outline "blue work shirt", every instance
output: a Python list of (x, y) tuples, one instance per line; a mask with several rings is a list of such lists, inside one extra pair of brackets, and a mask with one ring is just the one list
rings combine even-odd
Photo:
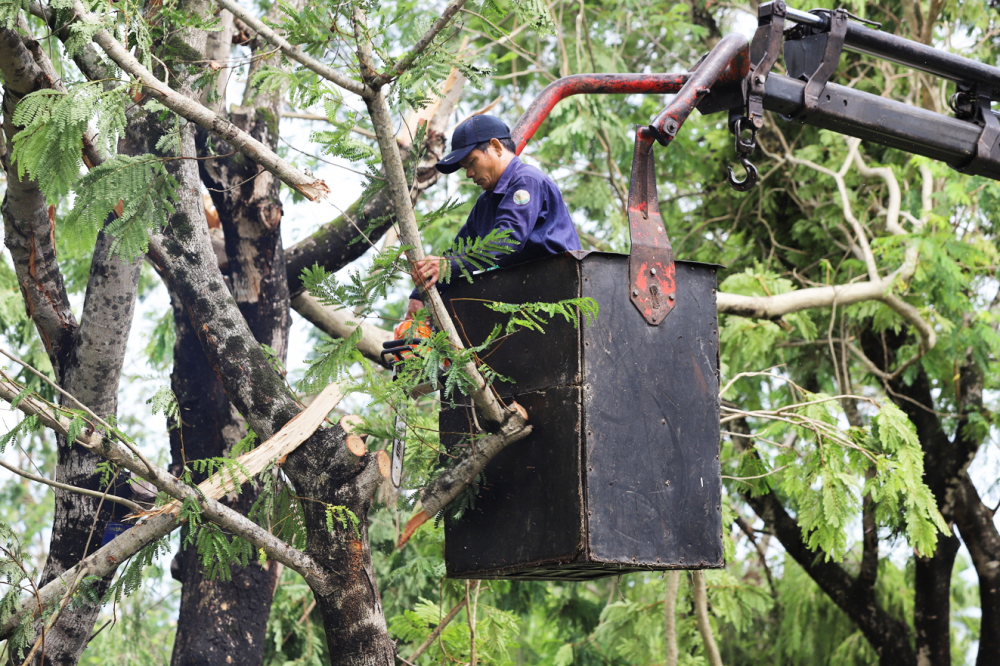
[[(484, 191), (479, 197), (465, 224), (455, 238), (483, 238), (492, 230), (511, 230), (507, 240), (518, 249), (510, 253), (498, 253), (495, 259), (497, 267), (504, 267), (563, 252), (582, 249), (578, 235), (558, 188), (552, 179), (536, 167), (523, 163), (518, 157), (514, 157), (503, 173), (493, 191)], [(460, 257), (451, 256), (451, 281), (461, 279)], [(449, 285), (445, 283), (438, 283), (438, 291), (445, 291)], [(419, 290), (414, 289), (410, 298), (420, 299)], [(467, 270), (471, 272), (477, 269), (466, 261)]]

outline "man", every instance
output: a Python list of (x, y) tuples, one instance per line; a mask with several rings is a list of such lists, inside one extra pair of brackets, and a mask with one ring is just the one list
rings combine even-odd
[[(510, 230), (507, 240), (514, 252), (495, 257), (497, 266), (504, 267), (538, 258), (581, 248), (577, 233), (561, 195), (555, 183), (539, 169), (521, 162), (515, 153), (515, 147), (506, 124), (493, 116), (477, 115), (463, 122), (454, 130), (451, 152), (435, 165), (445, 175), (465, 168), (467, 177), (484, 190), (456, 238), (483, 238), (492, 230)], [(424, 260), (414, 263), (413, 278), (429, 287), (439, 282), (442, 257), (428, 255)], [(424, 305), (416, 288), (410, 298), (406, 318), (410, 319)], [(452, 276), (460, 275), (460, 257), (446, 257), (452, 263)], [(447, 286), (441, 283), (437, 289), (444, 290)]]

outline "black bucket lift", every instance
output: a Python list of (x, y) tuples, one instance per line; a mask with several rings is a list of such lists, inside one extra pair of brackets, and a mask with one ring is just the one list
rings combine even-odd
[[(505, 316), (483, 307), (483, 300), (523, 303), (591, 296), (601, 307), (595, 323), (577, 328), (557, 317), (540, 333), (523, 330), (502, 341), (484, 355), (483, 362), (515, 382), (495, 384), (504, 402), (516, 401), (527, 409), (534, 429), (530, 437), (509, 446), (485, 468), (485, 482), (472, 506), (456, 521), (445, 522), (447, 574), (452, 578), (589, 579), (641, 570), (721, 568), (723, 564), (719, 449), (718, 342), (715, 265), (675, 261), (658, 209), (649, 130), (638, 129), (629, 203), (632, 254), (573, 252), (481, 274), (471, 284), (457, 280), (444, 299), (468, 344), (480, 344)], [(473, 407), (460, 405), (440, 412), (441, 439), (448, 448), (460, 445), (474, 429)]]

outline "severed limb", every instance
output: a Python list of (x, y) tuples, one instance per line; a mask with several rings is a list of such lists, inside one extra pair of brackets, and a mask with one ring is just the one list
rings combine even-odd
[[(27, 599), (0, 627), (0, 640), (5, 638), (30, 614), (36, 615), (66, 594), (68, 580), (74, 580), (79, 572), (101, 577), (113, 572), (121, 562), (180, 526), (180, 510), (182, 501), (194, 502), (201, 508), (202, 516), (238, 536), (245, 538), (271, 558), (300, 573), (314, 590), (326, 590), (331, 585), (327, 573), (306, 554), (290, 546), (240, 514), (217, 500), (272, 464), (280, 461), (310, 436), (340, 399), (339, 387), (331, 384), (316, 400), (268, 441), (237, 459), (238, 465), (215, 474), (195, 489), (181, 482), (164, 469), (154, 465), (150, 471), (117, 441), (96, 429), (92, 423), (76, 438), (76, 443), (124, 467), (176, 500), (172, 503), (141, 515), (142, 521), (40, 589), (36, 598)], [(70, 422), (57, 408), (30, 394), (17, 401), (17, 409), (28, 415), (37, 416), (42, 424), (63, 435), (70, 432)], [(0, 380), (0, 398), (11, 403), (23, 394), (23, 388), (10, 380)], [(361, 459), (345, 445), (335, 455), (341, 465), (359, 464)], [(367, 484), (378, 483), (381, 479), (367, 480), (378, 471), (371, 465), (361, 472)]]

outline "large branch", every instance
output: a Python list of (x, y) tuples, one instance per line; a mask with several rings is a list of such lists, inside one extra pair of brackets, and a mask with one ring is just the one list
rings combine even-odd
[(292, 307), (309, 322), (331, 337), (344, 339), (352, 335), (357, 328), (362, 328), (362, 335), (356, 347), (369, 360), (382, 364), (381, 352), (383, 343), (393, 339), (393, 335), (390, 331), (382, 329), (362, 321), (349, 310), (326, 306), (308, 292), (304, 292), (292, 299)]
[[(144, 547), (168, 534), (180, 525), (180, 501), (196, 502), (204, 518), (249, 541), (271, 558), (299, 572), (315, 590), (326, 590), (330, 584), (325, 573), (308, 555), (291, 547), (247, 518), (218, 501), (224, 494), (233, 491), (236, 481), (244, 482), (269, 466), (284, 459), (313, 433), (339, 398), (339, 391), (332, 385), (311, 405), (268, 441), (238, 459), (243, 470), (222, 470), (195, 489), (182, 483), (160, 467), (143, 463), (121, 444), (97, 431), (94, 423), (77, 438), (76, 443), (122, 466), (177, 500), (149, 514), (139, 523), (43, 587), (37, 597), (27, 598), (0, 628), (0, 640), (7, 638), (28, 613), (39, 614), (38, 603), (46, 607), (60, 600), (65, 593), (69, 582), (76, 579), (76, 573), (84, 569), (91, 575), (102, 577), (112, 572), (124, 561)], [(69, 420), (40, 400), (30, 396), (22, 399), (16, 407), (25, 414), (37, 416), (43, 425), (65, 436), (69, 431)], [(4, 379), (0, 384), (0, 398), (10, 403), (22, 393), (23, 388)], [(344, 442), (335, 455), (348, 465), (352, 459), (358, 465), (364, 452), (350, 449)]]
[(51, 211), (36, 181), (20, 177), (9, 153), (13, 135), (20, 130), (10, 122), (16, 106), (22, 98), (48, 82), (18, 33), (12, 30), (0, 29), (0, 70), (4, 78), (3, 123), (6, 150), (0, 156), (7, 178), (2, 210), (5, 227), (4, 242), (10, 252), (28, 315), (32, 320), (50, 358), (57, 377), (61, 377), (71, 352), (77, 323), (65, 288), (63, 276), (56, 259), (54, 219), (54, 207)]
[[(411, 200), (402, 160), (396, 147), (391, 114), (386, 98), (380, 88), (372, 88), (365, 100), (378, 140), (388, 190), (396, 213), (401, 241), (410, 247), (406, 255), (412, 264), (424, 259), (425, 255)], [(471, 360), (463, 369), (470, 378), (476, 388), (471, 391), (470, 396), (486, 420), (495, 429), (510, 418), (517, 420), (522, 418), (514, 411), (508, 411), (499, 402)], [(455, 349), (463, 349), (462, 340), (436, 288), (419, 285), (428, 309), (437, 328), (445, 333)], [(374, 72), (375, 68), (365, 12), (356, 5), (353, 9), (353, 20), (359, 58), (363, 72)]]
[(980, 666), (989, 666), (1000, 661), (1000, 565), (1000, 538), (994, 518), (995, 511), (983, 503), (970, 477), (964, 471), (958, 488), (955, 511), (956, 521), (963, 540), (968, 548), (978, 575), (981, 613), (980, 643), (976, 664)]
[[(795, 157), (787, 146), (784, 155), (771, 156), (780, 161), (806, 167), (832, 178), (837, 184), (845, 217), (853, 228), (857, 241), (852, 247), (867, 266), (869, 277), (868, 282), (808, 288), (770, 296), (746, 296), (720, 292), (717, 296), (718, 312), (751, 318), (778, 319), (787, 314), (814, 308), (828, 308), (873, 300), (880, 301), (892, 309), (916, 330), (920, 343), (918, 352), (891, 371), (880, 369), (857, 349), (852, 347), (871, 372), (885, 380), (893, 380), (936, 345), (936, 332), (916, 308), (892, 292), (894, 286), (908, 284), (915, 274), (919, 258), (917, 243), (912, 241), (905, 250), (903, 262), (895, 271), (881, 279), (863, 227), (852, 212), (844, 176), (853, 163), (863, 176), (883, 178), (889, 193), (889, 204), (886, 210), (886, 229), (893, 235), (907, 235), (898, 220), (901, 214), (899, 185), (892, 170), (886, 167), (874, 168), (866, 166), (858, 151), (858, 139), (847, 139), (848, 155), (838, 173), (809, 161)], [(921, 219), (910, 218), (916, 232), (920, 232), (931, 209), (931, 185), (934, 179), (927, 168), (920, 170), (923, 178)]]
[[(329, 187), (321, 180), (311, 178), (280, 157), (266, 146), (232, 124), (195, 101), (175, 91), (157, 78), (148, 69), (105, 29), (101, 28), (94, 35), (94, 40), (121, 69), (141, 82), (150, 95), (184, 118), (199, 125), (220, 138), (228, 142), (248, 157), (314, 202), (324, 198), (329, 194)], [(80, 0), (74, 0), (73, 8), (79, 20), (93, 26), (103, 25), (98, 18), (86, 10)]]
[(527, 413), (516, 403), (519, 419), (509, 419), (497, 433), (492, 433), (473, 440), (468, 448), (444, 470), (421, 490), (421, 510), (409, 520), (396, 547), (402, 547), (420, 526), (443, 509), (463, 491), (497, 454), (510, 444), (526, 437), (532, 432), (532, 426), (526, 425)]

